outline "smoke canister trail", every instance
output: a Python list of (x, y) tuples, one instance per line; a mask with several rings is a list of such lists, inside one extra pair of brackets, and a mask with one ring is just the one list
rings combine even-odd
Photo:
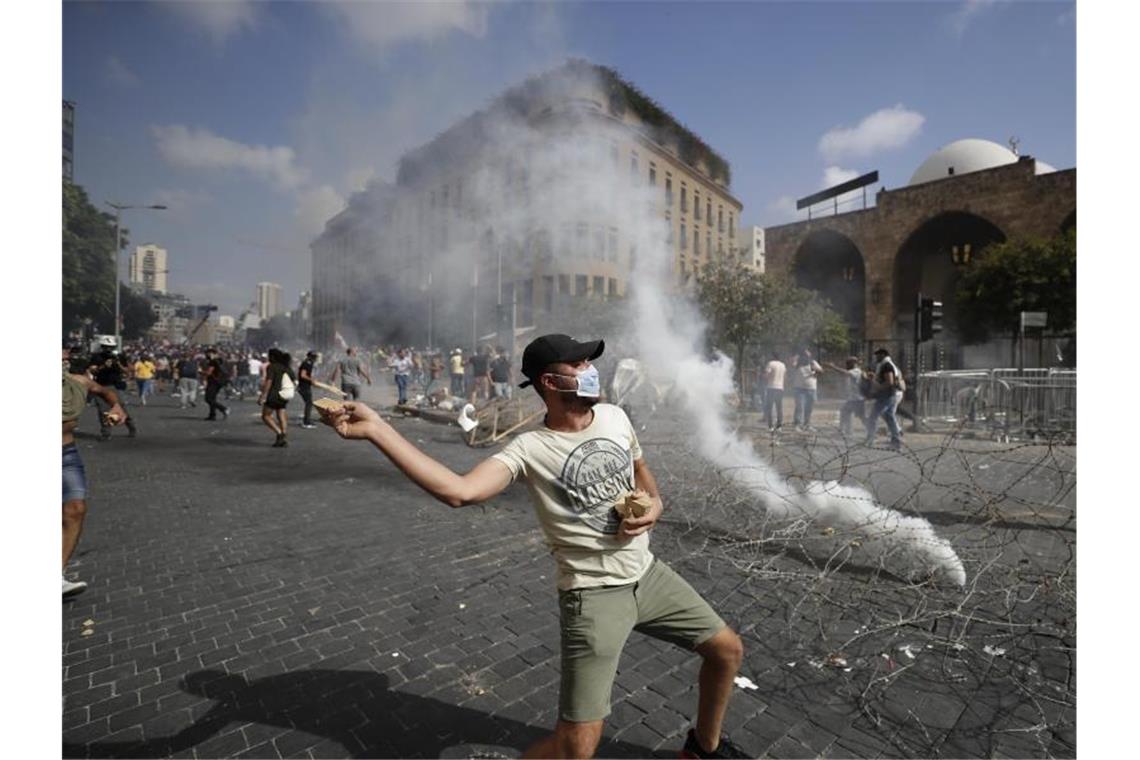
[(865, 489), (818, 480), (798, 489), (759, 457), (749, 441), (731, 432), (726, 423), (723, 406), (710, 407), (710, 400), (721, 400), (734, 392), (732, 361), (722, 354), (708, 362), (697, 352), (703, 321), (690, 305), (667, 294), (667, 251), (650, 227), (642, 250), (660, 250), (663, 256), (639, 258), (635, 275), (637, 286), (634, 293), (635, 325), (640, 346), (653, 346), (645, 359), (660, 380), (672, 381), (695, 432), (700, 455), (719, 467), (726, 477), (755, 496), (772, 520), (808, 521), (819, 530), (820, 539), (804, 543), (806, 550), (865, 567), (881, 568), (903, 579), (918, 580), (930, 577), (942, 582), (963, 586), (966, 580), (965, 568), (948, 541), (936, 535), (930, 522), (919, 517), (907, 516), (878, 504)]

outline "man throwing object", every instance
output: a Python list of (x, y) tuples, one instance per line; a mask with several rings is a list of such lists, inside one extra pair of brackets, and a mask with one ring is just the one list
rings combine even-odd
[[(721, 726), (744, 651), (739, 637), (692, 587), (649, 550), (649, 531), (662, 515), (663, 503), (630, 421), (620, 407), (598, 403), (600, 384), (597, 370), (590, 362), (604, 352), (604, 341), (579, 342), (565, 335), (553, 334), (536, 338), (523, 353), (522, 373), (527, 379), (519, 387), (534, 386), (548, 408), (543, 428), (522, 434), (463, 476), (421, 452), (364, 404), (349, 402), (334, 410), (321, 409), (322, 419), (345, 438), (369, 440), (417, 485), (453, 508), (490, 500), (514, 481), (526, 481), (543, 533), (556, 561), (561, 627), (561, 677), (559, 717), (553, 733), (530, 746), (524, 757), (591, 757), (601, 738), (620, 654), (632, 630), (696, 651), (701, 657), (698, 714), (682, 751), (682, 757), (746, 757), (721, 734)], [(648, 493), (650, 505), (644, 515), (622, 518), (615, 508), (637, 489)]]

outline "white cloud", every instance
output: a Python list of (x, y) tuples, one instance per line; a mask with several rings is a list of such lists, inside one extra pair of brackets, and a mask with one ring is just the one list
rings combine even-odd
[(339, 2), (322, 4), (342, 22), (351, 36), (363, 43), (383, 52), (400, 43), (407, 41), (435, 39), (457, 31), (481, 38), (485, 35), (488, 12), (487, 4), (465, 1), (458, 2)]
[(132, 70), (116, 56), (113, 55), (108, 57), (105, 66), (104, 72), (107, 79), (112, 85), (123, 87), (134, 87), (140, 84), (141, 81), (137, 74)]
[(183, 21), (206, 33), (216, 45), (223, 45), (230, 37), (239, 33), (244, 29), (254, 29), (257, 25), (261, 10), (256, 2), (248, 0), (179, 0), (175, 2), (165, 2), (158, 4), (161, 8), (176, 15)]
[(167, 209), (164, 214), (179, 221), (189, 221), (196, 209), (207, 205), (213, 202), (212, 196), (205, 192), (179, 189), (160, 189), (148, 196), (157, 204), (165, 205)]
[(956, 36), (961, 37), (977, 17), (991, 8), (995, 5), (995, 0), (965, 0), (959, 8), (947, 17), (947, 21), (951, 30)]
[(900, 103), (892, 107), (881, 109), (864, 118), (856, 127), (837, 127), (824, 134), (819, 141), (818, 149), (827, 160), (833, 161), (843, 157), (865, 157), (880, 151), (902, 147), (919, 133), (925, 120), (923, 114), (908, 110)]
[(307, 236), (314, 237), (322, 231), (326, 222), (345, 208), (345, 200), (331, 185), (321, 185), (298, 194), (295, 212), (295, 217), (302, 232)]
[(175, 166), (202, 169), (238, 169), (274, 181), (280, 188), (289, 189), (297, 187), (304, 181), (305, 173), (295, 165), (294, 150), (285, 146), (250, 146), (212, 134), (209, 130), (188, 128), (182, 125), (152, 126), (159, 152), (165, 160)]
[(855, 178), (860, 175), (857, 171), (842, 168), (838, 166), (829, 166), (825, 168), (821, 184), (821, 189), (831, 187)]

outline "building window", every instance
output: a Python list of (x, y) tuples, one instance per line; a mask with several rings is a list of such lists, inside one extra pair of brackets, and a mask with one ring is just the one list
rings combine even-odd
[(548, 313), (553, 310), (554, 290), (554, 277), (551, 275), (547, 275), (543, 277), (544, 294), (544, 310)]
[(706, 231), (705, 243), (705, 247), (706, 255), (712, 255), (711, 235), (711, 231)]
[(700, 256), (700, 234), (699, 229), (695, 228), (693, 232), (693, 254), (696, 258)]
[(605, 258), (606, 250), (605, 231), (600, 226), (594, 230), (593, 257), (600, 260)]
[(724, 231), (723, 207), (718, 205), (718, 232), (723, 233)]
[(600, 276), (593, 276), (593, 295), (600, 299), (604, 297), (605, 293), (605, 286), (604, 277)]
[(731, 238), (735, 238), (735, 234), (734, 219), (733, 215), (730, 211), (728, 224), (729, 236)]
[(711, 206), (711, 200), (706, 202), (706, 210), (705, 219), (707, 223), (711, 225), (712, 221)]
[(607, 260), (617, 262), (618, 246), (618, 230), (614, 227), (610, 227), (607, 236)]
[(665, 203), (667, 208), (671, 209), (673, 205), (673, 185), (671, 177), (667, 172), (665, 182)]
[(674, 230), (672, 221), (670, 216), (667, 215), (665, 219), (667, 227), (667, 231), (666, 242), (669, 247), (672, 248), (674, 244)]
[(588, 226), (584, 223), (578, 223), (576, 230), (576, 255), (583, 258), (588, 258)]
[(575, 275), (575, 296), (587, 296), (588, 279), (586, 275)]
[(680, 243), (682, 251), (687, 250), (688, 246), (687, 229), (686, 225), (683, 221), (680, 225)]
[(700, 196), (698, 192), (694, 191), (694, 209), (693, 213), (696, 221), (701, 221), (701, 209)]
[(608, 296), (611, 298), (617, 297), (618, 294), (617, 289), (617, 283), (616, 279), (612, 278), (608, 278), (607, 282), (608, 288)]
[(630, 159), (630, 171), (631, 179), (636, 185), (639, 181), (639, 162), (635, 153)]
[(680, 203), (680, 209), (682, 213), (687, 213), (688, 207), (687, 188), (684, 182), (681, 186)]
[(566, 274), (558, 274), (558, 291), (560, 295), (570, 295), (570, 276)]
[(651, 161), (649, 168), (648, 180), (651, 187), (656, 185), (656, 168), (655, 164)]

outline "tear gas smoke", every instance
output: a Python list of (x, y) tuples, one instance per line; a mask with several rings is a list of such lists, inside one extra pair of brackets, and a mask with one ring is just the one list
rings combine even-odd
[[(933, 577), (960, 585), (965, 583), (964, 567), (947, 541), (937, 536), (928, 521), (881, 507), (866, 490), (829, 481), (794, 487), (760, 457), (749, 442), (729, 431), (722, 400), (734, 393), (731, 359), (719, 353), (709, 362), (702, 357), (704, 323), (695, 307), (678, 292), (673, 269), (673, 248), (660, 206), (665, 166), (658, 166), (658, 184), (649, 186), (644, 173), (655, 156), (645, 149), (638, 159), (618, 151), (635, 129), (607, 109), (607, 84), (581, 75), (581, 69), (572, 77), (544, 76), (528, 83), (525, 108), (513, 97), (510, 107), (493, 105), (414, 153), (406, 174), (422, 198), (425, 186), (463, 176), (462, 200), (451, 197), (460, 210), (438, 219), (425, 265), (439, 284), (449, 280), (455, 294), (471, 291), (480, 271), (494, 271), (500, 256), (504, 282), (523, 282), (538, 273), (571, 276), (588, 270), (625, 280), (630, 299), (626, 334), (604, 334), (611, 362), (637, 352), (655, 382), (672, 382), (702, 454), (738, 487), (748, 490), (772, 520), (807, 521), (821, 528), (834, 527), (835, 550), (848, 552), (848, 562), (885, 569), (903, 578)], [(667, 138), (653, 132), (649, 137), (671, 149)], [(586, 318), (600, 305), (580, 303)], [(462, 298), (454, 298), (460, 307), (455, 318), (463, 325)], [(471, 317), (471, 300), (466, 300), (466, 318)]]

